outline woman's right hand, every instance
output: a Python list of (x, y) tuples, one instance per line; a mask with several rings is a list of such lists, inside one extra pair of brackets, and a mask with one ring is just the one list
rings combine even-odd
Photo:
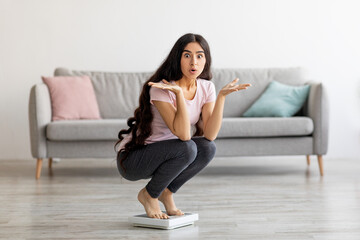
[(161, 89), (165, 89), (174, 92), (175, 94), (180, 92), (182, 91), (181, 87), (173, 83), (168, 82), (168, 81), (164, 79), (160, 82), (149, 82), (148, 85), (152, 87), (160, 88)]

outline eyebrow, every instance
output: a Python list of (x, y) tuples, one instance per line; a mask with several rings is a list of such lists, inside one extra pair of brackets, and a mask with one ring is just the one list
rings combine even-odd
[[(192, 53), (191, 51), (185, 49), (183, 52), (187, 52)], [(198, 51), (195, 53), (204, 53), (204, 51)]]

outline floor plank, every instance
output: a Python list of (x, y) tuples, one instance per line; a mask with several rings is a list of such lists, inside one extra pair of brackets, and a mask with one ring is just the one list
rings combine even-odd
[(38, 181), (35, 180), (35, 160), (0, 160), (0, 239), (7, 239), (319, 239), (360, 239), (360, 165), (358, 159), (328, 159), (324, 157), (324, 177), (320, 177), (315, 156), (309, 168), (305, 157), (237, 158), (216, 158), (206, 169), (183, 186), (175, 196), (177, 206), (184, 211), (199, 213), (200, 220), (193, 226), (172, 230), (161, 230), (132, 227), (127, 220), (129, 216), (144, 213), (143, 207), (136, 200), (137, 192), (146, 184), (146, 180), (131, 182), (121, 178), (117, 171), (115, 162), (110, 159), (62, 159), (59, 163), (53, 162), (53, 172), (49, 173), (46, 161), (43, 167), (42, 175)]

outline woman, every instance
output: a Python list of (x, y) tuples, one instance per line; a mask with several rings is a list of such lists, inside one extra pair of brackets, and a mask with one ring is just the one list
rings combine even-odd
[[(129, 129), (119, 131), (119, 140), (116, 145), (120, 143), (117, 159), (119, 172), (124, 178), (132, 181), (151, 178), (147, 185), (139, 192), (138, 199), (144, 207), (147, 214), (150, 218), (167, 219), (169, 215), (183, 215), (183, 212), (176, 207), (173, 195), (183, 184), (202, 170), (215, 156), (216, 147), (213, 141), (216, 137), (221, 127), (225, 96), (235, 91), (246, 89), (251, 84), (244, 84), (236, 85), (237, 78), (221, 89), (217, 97), (213, 83), (209, 81), (212, 77), (210, 69), (211, 65), (210, 49), (207, 42), (202, 36), (194, 34), (186, 34), (179, 38), (163, 63), (144, 85), (139, 100), (139, 107), (134, 111), (134, 116), (128, 119)], [(166, 214), (160, 210), (159, 201), (163, 203), (166, 210)], [(191, 137), (191, 126), (196, 126), (196, 133)], [(124, 139), (123, 134), (128, 134)]]

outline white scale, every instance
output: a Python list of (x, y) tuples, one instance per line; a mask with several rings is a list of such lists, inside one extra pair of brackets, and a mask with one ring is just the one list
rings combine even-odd
[(184, 215), (180, 216), (169, 216), (169, 219), (161, 219), (149, 218), (146, 214), (136, 215), (132, 217), (129, 217), (129, 222), (133, 224), (133, 226), (164, 229), (173, 229), (190, 225), (195, 224), (193, 223), (199, 219), (199, 217), (197, 213), (184, 213)]

